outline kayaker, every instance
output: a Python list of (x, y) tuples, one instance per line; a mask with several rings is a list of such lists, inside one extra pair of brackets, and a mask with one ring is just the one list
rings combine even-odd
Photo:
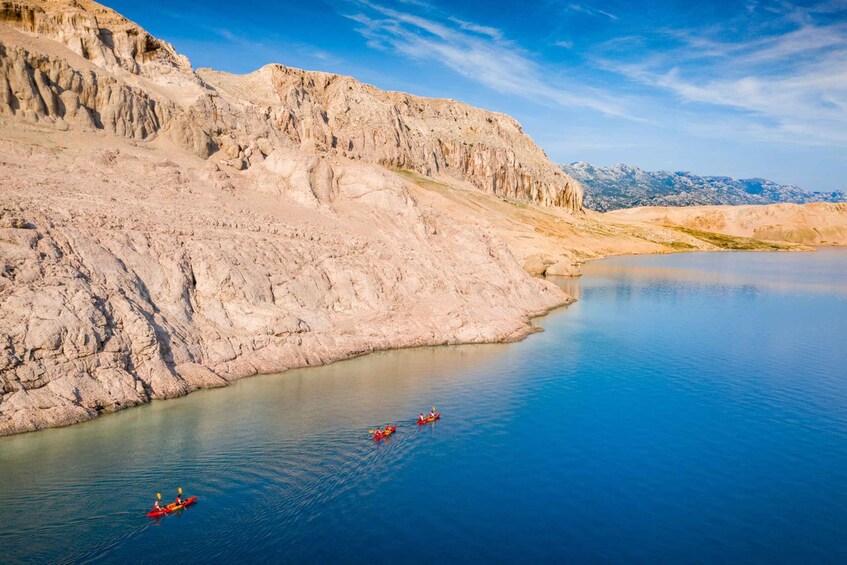
[(183, 501), (181, 497), (181, 494), (178, 493), (174, 501), (175, 504), (180, 505), (184, 502)]
[(436, 414), (436, 407), (432, 407), (429, 417), (431, 418), (435, 418)]
[(424, 423), (426, 419), (422, 412), (419, 416), (419, 422)]
[(154, 503), (153, 511), (163, 511), (163, 509), (161, 505), (160, 504), (159, 500), (156, 500)]
[(390, 433), (391, 431), (391, 426), (390, 424), (386, 424), (386, 426), (384, 432), (386, 434)]

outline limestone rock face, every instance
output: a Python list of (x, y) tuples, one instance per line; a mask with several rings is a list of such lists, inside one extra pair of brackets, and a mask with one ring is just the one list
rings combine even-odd
[(524, 270), (528, 272), (529, 274), (537, 276), (543, 276), (552, 262), (552, 260), (540, 254), (530, 256), (526, 259), (523, 265)]
[(162, 72), (150, 70), (157, 67), (171, 67), (191, 73), (191, 65), (185, 57), (178, 54), (170, 44), (154, 37), (136, 25), (112, 10), (89, 0), (35, 0), (9, 1), (0, 2), (0, 23), (16, 28), (22, 31), (47, 37), (64, 45), (74, 53), (100, 67), (111, 70), (122, 69), (134, 74), (154, 75)]
[(383, 91), (349, 77), (269, 65), (249, 75), (240, 76), (203, 69), (197, 71), (204, 81), (234, 98), (245, 100), (263, 109), (276, 133), (303, 149), (334, 154), (398, 169), (408, 169), (428, 176), (445, 175), (466, 181), (481, 190), (500, 196), (578, 211), (582, 208), (582, 187), (554, 166), (511, 117), (479, 109), (452, 100), (423, 98), (402, 93)]
[(535, 331), (530, 318), (571, 300), (557, 286), (526, 274), (505, 242), (477, 224), (459, 221), (414, 180), (414, 173), (446, 179), (458, 191), (511, 209), (540, 207), (573, 220), (581, 217), (581, 187), (553, 166), (513, 119), (448, 100), (434, 100), (382, 91), (349, 78), (271, 66), (244, 77), (195, 70), (173, 48), (107, 8), (88, 0), (0, 0), (0, 273), (0, 435), (80, 422), (103, 412), (226, 384), (239, 377), (328, 362), (375, 350), (409, 346), (517, 340)]
[[(164, 153), (91, 133), (56, 132), (36, 146), (28, 144), (29, 129), (17, 135), (0, 126), (2, 204), (0, 208), (0, 435), (71, 423), (155, 399), (182, 395), (201, 387), (220, 386), (240, 377), (331, 361), (379, 349), (438, 344), (516, 340), (534, 331), (529, 318), (569, 300), (552, 284), (526, 276), (504, 243), (477, 230), (445, 220), (436, 210), (421, 208), (402, 177), (375, 165), (299, 154), (268, 157), (269, 171), (257, 166), (248, 175), (232, 172), (232, 188), (221, 189), (215, 181), (223, 172), (190, 154)], [(282, 177), (275, 191), (261, 185)]]
[(6, 112), (35, 120), (58, 120), (85, 130), (101, 129), (131, 138), (143, 139), (156, 133), (161, 127), (165, 114), (152, 99), (142, 92), (97, 71), (79, 72), (61, 59), (31, 52), (21, 47), (10, 47), (0, 44), (0, 112)]
[(21, 0), (0, 2), (0, 112), (72, 127), (100, 129), (135, 139), (147, 139), (161, 133), (204, 158), (221, 148), (224, 164), (243, 171), (283, 145), (315, 153), (330, 154), (429, 175), (449, 175), (498, 196), (578, 211), (582, 210), (582, 187), (552, 164), (512, 118), (449, 100), (429, 99), (376, 89), (351, 78), (272, 65), (244, 77), (204, 70), (196, 74), (186, 58), (176, 53), (173, 47), (107, 8), (89, 0)]
[(88, 0), (24, 0), (0, 2), (0, 115), (8, 114), (30, 120), (56, 124), (60, 128), (96, 129), (138, 140), (154, 138), (161, 132), (202, 157), (207, 157), (217, 149), (210, 125), (212, 121), (209, 98), (212, 93), (195, 75), (187, 59), (176, 53), (171, 45), (153, 37), (141, 28), (109, 9)]

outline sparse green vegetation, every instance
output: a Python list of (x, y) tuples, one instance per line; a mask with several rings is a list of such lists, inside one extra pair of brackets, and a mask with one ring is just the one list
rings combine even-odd
[[(734, 250), (752, 250), (771, 251), (790, 250), (797, 249), (799, 246), (793, 244), (779, 243), (737, 236), (733, 236), (711, 232), (703, 231), (677, 226), (666, 226), (668, 227), (687, 234), (723, 249)], [(681, 242), (675, 242), (670, 245), (675, 248), (678, 244), (687, 245)]]
[(686, 242), (678, 241), (665, 242), (665, 244), (674, 249), (681, 250), (693, 250), (698, 248), (693, 245)]
[(416, 172), (406, 169), (394, 169), (396, 173), (414, 182), (419, 184), (422, 182), (434, 182), (433, 180), (428, 178), (421, 175)]

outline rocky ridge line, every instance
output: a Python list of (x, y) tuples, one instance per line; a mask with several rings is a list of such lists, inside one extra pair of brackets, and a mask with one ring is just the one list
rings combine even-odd
[(785, 203), (847, 202), (847, 195), (844, 191), (822, 192), (808, 192), (794, 185), (785, 185), (764, 179), (738, 179), (720, 176), (699, 176), (688, 172), (649, 171), (619, 163), (611, 167), (595, 167), (583, 161), (561, 166), (567, 174), (578, 179), (585, 189), (584, 202), (587, 208), (603, 212), (627, 208), (646, 206), (692, 206), (715, 205), (759, 205)]
[[(0, 4), (0, 22), (7, 27), (0, 37), (0, 112), (72, 127), (100, 129), (132, 138), (146, 139), (162, 133), (205, 159), (221, 148), (226, 164), (243, 170), (267, 157), (275, 148), (301, 148), (311, 153), (337, 155), (391, 167), (410, 169), (428, 175), (446, 174), (498, 196), (581, 211), (582, 193), (581, 185), (554, 166), (512, 118), (452, 101), (431, 99), (383, 91), (349, 78), (274, 65), (242, 78), (208, 71), (199, 76), (174, 48), (107, 8), (89, 0), (6, 0)], [(27, 46), (33, 36), (50, 38), (77, 55), (69, 58), (54, 50), (40, 51), (43, 44)], [(264, 91), (259, 101), (254, 93), (235, 85), (242, 80)]]

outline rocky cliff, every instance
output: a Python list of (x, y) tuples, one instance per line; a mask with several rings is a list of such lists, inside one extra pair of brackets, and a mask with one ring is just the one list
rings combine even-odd
[[(201, 68), (199, 74), (207, 84), (236, 99), (248, 101), (264, 115), (276, 133), (301, 148), (379, 164), (391, 168), (412, 170), (428, 176), (446, 175), (469, 182), (481, 190), (504, 197), (581, 211), (582, 190), (579, 184), (552, 165), (513, 118), (450, 100), (424, 98), (397, 92), (386, 92), (348, 77), (271, 65), (243, 77)], [(257, 142), (248, 141), (254, 152)]]
[(428, 175), (448, 174), (496, 195), (579, 211), (582, 200), (581, 186), (554, 166), (512, 118), (448, 100), (435, 100), (382, 91), (348, 77), (270, 66), (243, 78), (205, 70), (201, 79), (171, 45), (156, 38), (106, 7), (86, 0), (9, 0), (0, 3), (0, 112), (82, 128), (99, 129), (142, 140), (162, 133), (205, 158), (220, 148), (231, 166), (244, 170), (280, 147), (294, 147), (323, 155), (337, 155), (396, 168), (410, 169)]
[(339, 185), (332, 203), (308, 208), (290, 199), (255, 191), (255, 178), (227, 173), (171, 146), (130, 145), (97, 134), (0, 127), (2, 205), (0, 209), (0, 434), (67, 424), (154, 399), (182, 395), (199, 387), (220, 386), (240, 377), (331, 361), (378, 349), (448, 343), (510, 341), (531, 333), (530, 317), (567, 302), (567, 297), (550, 284), (527, 276), (501, 241), (446, 220), (437, 211), (419, 206), (400, 177), (371, 165), (332, 163)]
[(0, 1), (0, 113), (30, 120), (50, 123), (61, 129), (100, 130), (139, 140), (152, 138), (162, 132), (206, 158), (217, 149), (207, 117), (210, 92), (194, 74), (187, 59), (177, 54), (169, 44), (157, 39), (111, 10), (91, 1), (32, 1), (22, 2)]
[(498, 201), (531, 203), (567, 216), (581, 208), (581, 187), (554, 167), (511, 118), (452, 102), (384, 92), (349, 78), (271, 66), (241, 78), (207, 70), (197, 74), (173, 48), (107, 8), (86, 0), (0, 1), (0, 393), (0, 435), (82, 421), (98, 414), (229, 382), (243, 376), (327, 362), (378, 349), (435, 344), (515, 340), (535, 330), (529, 319), (569, 300), (555, 285), (528, 276), (503, 240), (474, 225), (461, 223), (434, 205), (422, 202), (420, 188), (397, 170), (415, 171)]

